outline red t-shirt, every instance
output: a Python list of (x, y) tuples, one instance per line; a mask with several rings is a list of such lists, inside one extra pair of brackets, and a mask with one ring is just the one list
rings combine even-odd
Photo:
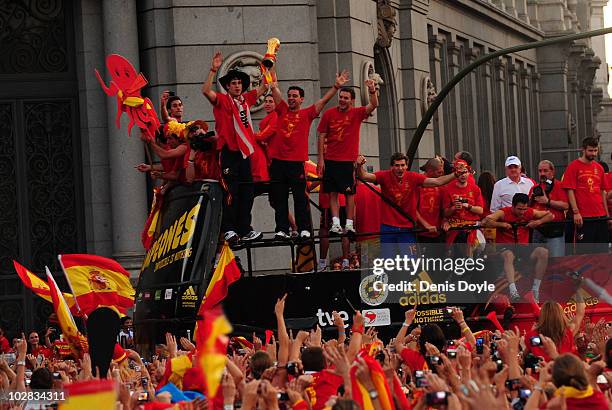
[[(381, 223), (381, 210), (382, 199), (374, 192), (362, 182), (357, 182), (356, 191), (354, 198), (355, 204), (355, 227), (358, 233), (369, 232), (379, 232)], [(356, 241), (362, 241), (378, 237), (378, 235), (372, 236), (359, 236)], [(369, 184), (375, 189), (380, 192), (380, 187)], [(344, 197), (344, 195), (340, 195), (339, 197)]]
[(308, 140), (310, 127), (313, 120), (318, 116), (314, 104), (308, 107), (294, 112), (289, 110), (287, 103), (283, 99), (276, 107), (276, 112), (278, 116), (276, 123), (276, 132), (269, 144), (268, 154), (270, 158), (288, 161), (308, 161)]
[[(417, 188), (418, 201), (417, 208), (424, 220), (430, 225), (438, 227), (440, 226), (441, 212), (441, 191), (440, 187), (425, 187), (421, 186)], [(440, 235), (440, 233), (423, 232), (418, 234), (421, 236), (432, 237), (436, 237)]]
[[(500, 209), (500, 210), (504, 212), (503, 222), (510, 223), (515, 223), (528, 222), (534, 219), (534, 208), (528, 208), (521, 219), (512, 213), (512, 207), (505, 207)], [(499, 229), (498, 227), (496, 237), (496, 243), (514, 243), (513, 229)], [(522, 244), (529, 244), (529, 228), (522, 226), (517, 229), (517, 243)]]
[(262, 146), (256, 143), (253, 147), (254, 147), (254, 153), (250, 157), (250, 164), (252, 176), (254, 182), (269, 181), (268, 159), (265, 151)]
[[(606, 186), (606, 191), (608, 192), (612, 191), (612, 172), (608, 172), (610, 173), (607, 173), (605, 178)], [(607, 205), (609, 213), (609, 215), (612, 215), (612, 198), (611, 198), (607, 200)]]
[(7, 338), (3, 336), (0, 336), (0, 353), (6, 353), (10, 351), (11, 349), (10, 344)]
[(401, 350), (400, 355), (405, 364), (409, 367), (412, 373), (418, 370), (423, 370), (428, 369), (428, 367), (423, 356), (420, 352), (413, 350), (409, 348), (405, 348)]
[[(213, 107), (213, 113), (215, 120), (215, 130), (218, 136), (218, 148), (220, 149), (227, 144), (229, 150), (234, 151), (239, 151), (239, 148), (235, 131), (233, 108), (235, 104), (229, 94), (219, 92), (216, 95), (216, 102)], [(249, 107), (255, 104), (257, 99), (257, 90), (252, 90), (242, 94), (246, 103)], [(254, 141), (254, 134), (251, 139)]]
[[(458, 186), (458, 182), (456, 181), (448, 184), (442, 188), (442, 207), (446, 209), (454, 206), (454, 200), (461, 198), (466, 199), (468, 204), (475, 206), (484, 207), (484, 203), (480, 189), (477, 185), (468, 183), (467, 186), (463, 187)], [(454, 213), (450, 218), (450, 222), (476, 221), (481, 219), (481, 216), (469, 211), (465, 208), (462, 208)]]
[(206, 179), (219, 180), (221, 177), (218, 152), (215, 148), (214, 150), (204, 151), (196, 151), (194, 162), (195, 180), (201, 180)]
[(343, 384), (343, 378), (326, 370), (313, 373), (313, 383), (305, 391), (309, 398), (313, 410), (320, 410), (324, 408), (326, 403), (330, 396), (337, 395), (338, 388)]
[(326, 160), (343, 161), (348, 161), (355, 162), (359, 153), (359, 143), (361, 122), (367, 118), (366, 107), (351, 108), (345, 112), (341, 111), (336, 107), (329, 109), (324, 113), (318, 126), (318, 133), (326, 133), (326, 148), (324, 157)]
[(31, 354), (35, 357), (39, 356), (37, 355), (42, 355), (46, 358), (50, 358), (52, 355), (52, 351), (45, 346), (41, 345), (40, 345), (35, 349), (31, 349)]
[[(547, 195), (550, 200), (555, 201), (561, 201), (569, 203), (566, 190), (563, 187), (561, 181), (555, 179), (554, 181), (553, 188), (549, 194)], [(533, 204), (533, 208), (537, 210), (550, 211), (554, 217), (553, 221), (561, 221), (565, 219), (565, 212), (556, 209), (551, 207), (549, 208), (544, 204), (540, 204), (536, 202)], [(538, 186), (538, 183), (530, 189), (529, 195), (531, 198), (533, 191), (534, 187)], [(545, 191), (545, 183), (540, 183), (541, 188)]]
[[(404, 212), (413, 217), (413, 211), (415, 203), (415, 193), (418, 186), (422, 185), (423, 181), (427, 178), (425, 175), (409, 171), (404, 172), (401, 184), (398, 178), (394, 175), (392, 170), (383, 170), (375, 173), (376, 181), (381, 187), (381, 191), (384, 197), (398, 205)], [(409, 228), (414, 227), (412, 223), (389, 205), (383, 201), (381, 212), (381, 223), (395, 227)]]
[(606, 216), (606, 212), (604, 206), (602, 198), (602, 190), (604, 190), (604, 170), (602, 166), (594, 161), (589, 164), (584, 163), (578, 159), (571, 162), (568, 166), (563, 177), (563, 187), (567, 189), (574, 189), (576, 201), (580, 214), (584, 217), (597, 217)]
[[(577, 350), (575, 345), (572, 331), (568, 328), (567, 328), (563, 337), (561, 343), (557, 344), (557, 350), (559, 354), (570, 353), (577, 354)], [(536, 329), (532, 329), (526, 333), (525, 339), (526, 349), (526, 353), (530, 352), (534, 355), (543, 357), (545, 361), (549, 361), (552, 359), (545, 354), (543, 349), (539, 346), (531, 346), (530, 341), (531, 337), (540, 335)]]
[(255, 135), (257, 141), (268, 141), (272, 137), (273, 137), (276, 132), (276, 122), (278, 115), (276, 111), (273, 111), (268, 114), (260, 121), (259, 126), (259, 131)]

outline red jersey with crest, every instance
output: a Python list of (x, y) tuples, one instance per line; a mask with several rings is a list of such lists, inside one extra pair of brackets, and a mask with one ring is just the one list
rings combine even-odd
[(578, 159), (571, 162), (568, 166), (563, 177), (563, 187), (567, 189), (573, 189), (575, 194), (576, 202), (581, 215), (584, 217), (596, 217), (607, 216), (602, 197), (602, 192), (605, 188), (605, 184), (604, 177), (605, 175), (603, 167), (598, 163), (594, 161), (587, 164)]
[[(416, 190), (418, 186), (422, 185), (427, 176), (409, 171), (405, 172), (401, 180), (395, 176), (392, 170), (383, 170), (375, 173), (376, 178), (376, 182), (380, 185), (383, 196), (397, 205), (406, 213), (412, 217), (414, 214), (413, 210), (416, 204)], [(408, 228), (413, 227), (412, 223), (389, 205), (383, 201), (381, 212), (381, 224), (397, 227)]]
[[(418, 195), (417, 198), (417, 208), (420, 214), (427, 223), (438, 228), (440, 226), (441, 212), (441, 187), (426, 187), (420, 186), (417, 190)], [(423, 232), (418, 235), (429, 237), (436, 237), (441, 234), (437, 233)]]
[[(480, 188), (477, 185), (468, 183), (465, 187), (458, 186), (458, 181), (453, 181), (442, 188), (442, 207), (446, 209), (454, 206), (454, 201), (458, 199), (466, 200), (469, 205), (483, 207), (484, 209), (484, 202), (482, 197)], [(449, 218), (450, 222), (455, 221), (476, 221), (481, 219), (481, 216), (469, 211), (467, 208), (462, 208), (458, 210)]]
[(343, 378), (327, 370), (313, 373), (313, 384), (305, 390), (306, 394), (307, 394), (313, 410), (320, 410), (324, 408), (326, 403), (330, 396), (337, 395), (338, 388), (343, 384)]
[(308, 161), (308, 144), (309, 132), (312, 122), (318, 115), (314, 104), (308, 107), (297, 111), (290, 111), (286, 102), (282, 100), (276, 107), (276, 112), (278, 116), (276, 123), (276, 132), (269, 142), (268, 154), (270, 158), (275, 159), (289, 161)]
[(321, 118), (318, 128), (318, 133), (326, 133), (326, 145), (324, 157), (326, 160), (343, 161), (356, 161), (359, 151), (360, 130), (361, 124), (368, 116), (366, 112), (366, 107), (362, 107), (352, 108), (346, 111), (342, 111), (337, 107), (332, 108), (325, 111)]
[[(503, 220), (498, 222), (515, 223), (521, 223), (528, 222), (534, 219), (534, 208), (528, 208), (521, 218), (517, 217), (512, 211), (512, 207), (505, 207), (499, 210), (504, 212)], [(496, 243), (513, 243), (515, 242), (512, 229), (503, 229), (497, 228)], [(529, 244), (529, 228), (522, 226), (517, 228), (517, 243), (522, 244)]]

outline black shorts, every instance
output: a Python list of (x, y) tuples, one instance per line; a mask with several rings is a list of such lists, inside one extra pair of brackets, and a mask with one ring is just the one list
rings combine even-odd
[(356, 187), (355, 180), (355, 172), (354, 163), (350, 161), (341, 161), (325, 160), (325, 168), (323, 178), (323, 192), (328, 193), (334, 192), (339, 193), (352, 195), (355, 194)]
[(544, 246), (540, 246), (540, 244), (498, 244), (498, 249), (500, 254), (507, 250), (511, 250), (514, 255), (516, 261), (529, 261), (533, 253), (536, 249), (540, 247), (545, 248)]

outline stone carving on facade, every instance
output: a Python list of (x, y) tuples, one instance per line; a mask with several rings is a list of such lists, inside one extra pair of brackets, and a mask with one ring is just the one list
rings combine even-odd
[(362, 66), (361, 79), (360, 85), (361, 87), (361, 102), (363, 106), (367, 105), (369, 101), (369, 97), (367, 91), (367, 89), (364, 84), (366, 80), (370, 79), (374, 81), (377, 92), (379, 92), (381, 86), (384, 82), (380, 74), (376, 73), (373, 63), (369, 61), (365, 61)]
[(377, 0), (377, 16), (378, 36), (376, 42), (379, 47), (389, 48), (391, 44), (397, 26), (395, 9), (391, 6), (389, 0)]
[(566, 125), (568, 134), (567, 135), (568, 143), (571, 144), (576, 140), (577, 130), (577, 124), (571, 113), (567, 113), (567, 117), (566, 118), (567, 122)]
[[(222, 92), (226, 92), (218, 81), (218, 79), (224, 76), (229, 70), (234, 69), (239, 70), (249, 75), (250, 79), (250, 83), (249, 90), (258, 88), (263, 80), (263, 76), (261, 68), (261, 63), (263, 59), (262, 55), (256, 52), (250, 51), (242, 51), (230, 55), (226, 57), (217, 75), (217, 89)], [(255, 105), (250, 108), (252, 113), (262, 110), (265, 97), (262, 95), (257, 101)]]
[(429, 76), (423, 78), (421, 86), (421, 101), (422, 113), (425, 113), (429, 108), (432, 103), (437, 96), (437, 93), (435, 85)]

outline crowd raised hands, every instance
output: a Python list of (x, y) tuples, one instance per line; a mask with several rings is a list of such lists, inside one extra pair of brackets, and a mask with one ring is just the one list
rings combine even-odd
[[(609, 409), (612, 397), (612, 356), (611, 327), (603, 320), (578, 325), (574, 352), (564, 351), (565, 347), (544, 334), (539, 334), (542, 356), (537, 356), (529, 348), (533, 341), (517, 328), (504, 330), (472, 332), (459, 308), (446, 308), (458, 327), (459, 339), (447, 340), (438, 325), (413, 326), (417, 309), (406, 310), (405, 320), (395, 338), (382, 342), (377, 328), (365, 326), (365, 319), (358, 311), (353, 314), (350, 328), (337, 312), (333, 312), (333, 326), (329, 328), (287, 329), (284, 316), (285, 305), (292, 301), (285, 295), (278, 299), (274, 309), (278, 329), (264, 340), (254, 333), (247, 338), (232, 338), (218, 394), (212, 399), (199, 394), (179, 403), (179, 408), (194, 409), (236, 408), (253, 409), (354, 409), (422, 409), (435, 408), (458, 409)], [(186, 337), (177, 337), (168, 333), (158, 353), (147, 361), (135, 350), (125, 350), (125, 360), (113, 361), (106, 375), (100, 375), (99, 369), (93, 369), (89, 354), (78, 361), (28, 355), (28, 343), (24, 335), (13, 342), (13, 352), (0, 357), (0, 388), (2, 392), (44, 389), (62, 389), (65, 384), (107, 378), (116, 381), (117, 407), (124, 409), (173, 407), (173, 393), (159, 389), (168, 384), (168, 375), (178, 361), (187, 359), (187, 372), (170, 380), (180, 389), (204, 393), (204, 389), (187, 382), (189, 367), (195, 361), (196, 345)], [(24, 403), (2, 402), (1, 409), (23, 408)]]

